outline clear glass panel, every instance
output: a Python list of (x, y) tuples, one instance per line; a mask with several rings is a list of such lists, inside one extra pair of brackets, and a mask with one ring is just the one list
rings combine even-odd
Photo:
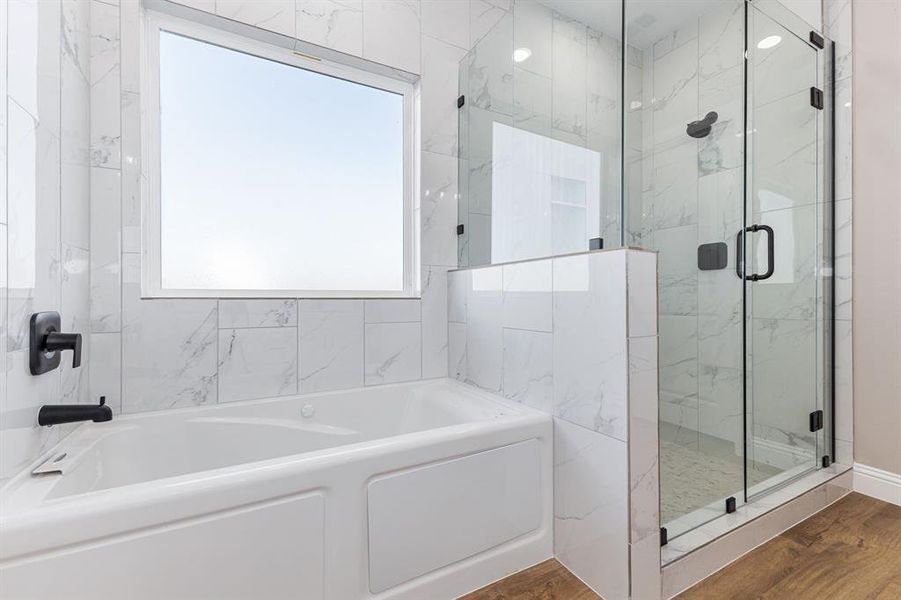
[(160, 96), (161, 246), (162, 288), (169, 289), (403, 291), (404, 278), (404, 96), (169, 33), (160, 33)]
[[(753, 496), (817, 466), (817, 434), (810, 432), (810, 414), (817, 409), (822, 390), (823, 289), (818, 283), (823, 252), (821, 219), (820, 144), (818, 129), (822, 112), (811, 105), (811, 88), (818, 86), (818, 51), (805, 40), (769, 16), (753, 8), (749, 12), (748, 64), (749, 182), (746, 211), (747, 225), (769, 228), (746, 232), (745, 246), (750, 255), (745, 267), (748, 278), (746, 316), (747, 404), (747, 467), (749, 496)], [(752, 274), (764, 274), (771, 268), (772, 276), (755, 281)], [(772, 254), (768, 236), (773, 236)]]
[[(735, 497), (739, 505), (744, 499), (742, 348), (743, 284), (735, 268), (736, 234), (742, 227), (744, 80), (744, 1), (709, 2), (686, 0), (666, 2), (627, 1), (626, 9), (625, 125), (627, 244), (659, 250), (659, 351), (661, 520), (671, 538), (725, 513), (726, 498)], [(722, 260), (701, 264), (698, 251), (708, 250)]]
[(621, 41), (621, 5), (617, 2), (590, 2), (566, 3), (525, 0), (514, 3), (511, 11), (489, 11), (481, 21), (497, 19), (460, 63), (460, 92), (466, 99), (460, 115), (459, 222), (465, 229), (458, 239), (458, 264), (472, 266), (559, 254), (589, 249), (591, 239), (602, 238), (604, 247), (615, 247), (621, 244), (621, 86), (622, 78)]

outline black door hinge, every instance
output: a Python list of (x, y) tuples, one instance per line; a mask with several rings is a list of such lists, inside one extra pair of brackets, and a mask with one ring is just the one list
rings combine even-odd
[(463, 107), (465, 103), (465, 97), (464, 95), (460, 95), (457, 100), (457, 105), (458, 109)]
[(599, 250), (604, 248), (603, 238), (599, 237), (589, 239), (589, 250)]
[(809, 414), (809, 421), (810, 419), (809, 428), (810, 432), (815, 432), (823, 429), (824, 425), (824, 414), (822, 410), (817, 410)]
[(456, 233), (458, 236), (464, 234), (464, 224), (458, 224), (456, 227)]
[(832, 461), (831, 460), (830, 456), (826, 455), (825, 455), (823, 456), (822, 457), (822, 468), (826, 468), (830, 466)]
[(667, 528), (665, 527), (661, 527), (660, 530), (660, 545), (661, 547), (667, 545), (668, 541), (668, 535)]
[(734, 497), (727, 498), (725, 503), (726, 505), (726, 512), (729, 514), (736, 512), (737, 509), (736, 498)]
[(825, 41), (823, 37), (814, 31), (810, 31), (809, 38), (810, 42), (815, 46), (820, 49), (824, 48)]
[(810, 102), (812, 106), (818, 109), (824, 109), (823, 91), (815, 87), (810, 87)]

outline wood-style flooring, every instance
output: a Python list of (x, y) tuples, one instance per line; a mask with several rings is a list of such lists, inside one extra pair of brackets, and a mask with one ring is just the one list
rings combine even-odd
[(535, 566), (510, 576), (465, 596), (459, 600), (600, 600), (597, 595), (555, 559), (550, 559)]
[[(901, 508), (863, 495), (853, 493), (785, 532), (678, 596), (680, 600), (901, 600)], [(465, 596), (459, 600), (599, 600), (596, 595), (557, 561), (552, 559)]]
[(679, 600), (763, 599), (772, 600), (901, 600), (901, 508), (857, 493), (852, 493), (760, 547), (678, 596)]

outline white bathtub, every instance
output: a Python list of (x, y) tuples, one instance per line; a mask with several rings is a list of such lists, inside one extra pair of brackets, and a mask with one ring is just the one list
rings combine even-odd
[[(0, 596), (7, 598), (208, 598), (394, 599), (439, 600), (457, 596), (552, 556), (552, 424), (549, 416), (446, 379), (415, 383), (120, 417), (104, 424), (85, 424), (0, 491)], [(33, 476), (33, 469), (57, 471)]]

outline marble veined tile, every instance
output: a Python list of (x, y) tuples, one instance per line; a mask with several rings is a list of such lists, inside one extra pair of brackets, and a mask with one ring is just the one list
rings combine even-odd
[(553, 259), (554, 385), (554, 414), (562, 419), (622, 440), (627, 440), (627, 418), (626, 277), (625, 252), (600, 252)]
[(350, 54), (359, 56), (363, 54), (363, 19), (362, 2), (350, 3), (327, 0), (297, 0), (296, 25), (297, 37), (305, 41)]
[(471, 283), (467, 299), (467, 318), (466, 341), (467, 363), (467, 381), (490, 391), (500, 391), (502, 383), (503, 341), (502, 326), (503, 297), (502, 278), (502, 266), (475, 269), (470, 272)]
[(219, 320), (218, 325), (220, 329), (274, 327), (297, 326), (297, 301), (293, 299), (219, 299)]
[(256, 27), (295, 38), (295, 0), (216, 0), (216, 14), (233, 20), (252, 25)]
[(460, 61), (465, 56), (465, 51), (458, 47), (431, 37), (422, 36), (421, 131), (421, 150), (447, 155), (456, 158), (458, 150), (458, 126), (457, 117), (459, 110), (456, 105), (456, 99), (459, 94), (457, 76)]
[(504, 329), (503, 336), (503, 396), (549, 414), (553, 414), (553, 337), (552, 333)]
[(432, 37), (465, 50), (470, 49), (470, 10), (469, 3), (464, 0), (422, 0), (421, 4), (422, 22), (422, 35)]
[(218, 347), (219, 402), (224, 402), (295, 394), (297, 390), (297, 329), (293, 327), (267, 327), (262, 328), (220, 329)]
[(627, 445), (623, 442), (559, 419), (555, 419), (554, 436), (554, 548), (557, 559), (604, 598), (627, 599), (629, 594), (629, 557)]
[(365, 330), (365, 385), (373, 385), (415, 380), (421, 378), (421, 323), (389, 323), (367, 324)]
[(536, 331), (551, 332), (553, 319), (552, 308), (552, 264), (550, 260), (533, 261), (503, 265), (503, 323), (505, 327)]
[(364, 300), (300, 300), (299, 305), (298, 351), (299, 363), (299, 392), (304, 393), (359, 387), (364, 384)]
[(366, 0), (363, 4), (363, 56), (367, 59), (416, 74), (420, 74), (420, 2), (412, 0)]
[(166, 299), (142, 300), (140, 296), (140, 255), (126, 254), (125, 260), (122, 344), (123, 348), (123, 412), (127, 413), (195, 405), (212, 404), (217, 402), (217, 301), (204, 299)]
[(447, 268), (439, 266), (423, 267), (422, 284), (421, 314), (422, 326), (422, 378), (446, 377), (448, 373), (448, 286)]

